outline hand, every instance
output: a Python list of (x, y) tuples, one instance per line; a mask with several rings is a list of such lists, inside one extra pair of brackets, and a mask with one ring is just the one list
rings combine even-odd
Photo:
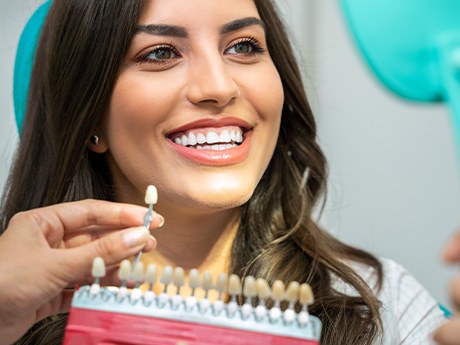
[[(434, 335), (435, 341), (440, 345), (460, 345), (460, 315), (456, 315), (442, 326), (438, 328)], [(456, 263), (460, 262), (460, 231), (458, 231), (445, 247), (443, 251), (443, 260), (449, 263)], [(457, 310), (460, 310), (460, 277), (457, 277), (452, 281), (450, 289), (450, 295), (452, 303)]]
[(445, 247), (442, 254), (443, 258), (443, 260), (449, 263), (459, 263), (460, 261), (460, 230), (454, 234), (454, 235)]
[[(0, 238), (0, 343), (10, 343), (16, 340), (35, 323), (43, 318), (53, 314), (68, 311), (73, 293), (63, 289), (76, 283), (87, 282), (93, 259), (100, 255), (110, 267), (142, 250), (151, 250), (156, 246), (156, 242), (147, 229), (142, 226), (144, 214), (148, 209), (138, 206), (92, 200), (86, 200), (70, 203), (66, 203), (19, 213), (12, 218), (5, 232)], [(163, 218), (156, 213), (151, 223), (151, 228), (162, 226)]]

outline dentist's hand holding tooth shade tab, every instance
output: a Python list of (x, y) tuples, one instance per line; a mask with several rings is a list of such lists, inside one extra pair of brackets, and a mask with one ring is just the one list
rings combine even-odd
[[(316, 123), (309, 105), (295, 54), (276, 6), (269, 0), (97, 0), (53, 0), (38, 42), (21, 142), (4, 200), (2, 218), (4, 228), (16, 213), (46, 205), (91, 198), (150, 207), (139, 216), (139, 223), (161, 214), (166, 221), (160, 230), (152, 230), (157, 243), (155, 250), (137, 255), (133, 261), (121, 261), (116, 283), (104, 284), (103, 270), (95, 270), (94, 283), (77, 290), (68, 323), (69, 334), (100, 316), (106, 325), (122, 325), (116, 340), (127, 344), (133, 334), (152, 344), (156, 339), (171, 339), (196, 345), (221, 340), (215, 335), (222, 331), (236, 344), (264, 344), (273, 336), (283, 345), (287, 339), (325, 345), (430, 344), (432, 331), (443, 321), (443, 315), (430, 295), (406, 270), (394, 262), (340, 242), (318, 224), (313, 213), (323, 200), (328, 166), (317, 139)], [(55, 315), (33, 326), (22, 339), (33, 339), (34, 345), (48, 344), (51, 334), (58, 344), (63, 340), (66, 315)], [(158, 191), (158, 201), (144, 190), (153, 183)], [(97, 329), (85, 333), (89, 343)], [(171, 324), (187, 327), (181, 334)], [(107, 273), (115, 269), (112, 262), (106, 264)], [(221, 325), (232, 324), (234, 333)], [(151, 326), (140, 332), (145, 321)]]
[[(7, 228), (0, 238), (0, 290), (0, 344), (12, 344), (35, 323), (50, 315), (68, 311), (74, 291), (73, 287), (78, 284), (87, 284), (93, 280), (88, 277), (94, 257), (100, 257), (92, 273), (97, 282), (92, 286), (93, 292), (100, 291), (100, 285), (110, 285), (118, 283), (116, 266), (120, 261), (133, 255), (139, 251), (148, 251), (155, 247), (156, 241), (142, 224), (142, 216), (147, 210), (143, 207), (104, 201), (87, 200), (40, 208), (18, 214), (11, 219)], [(149, 224), (149, 228), (154, 229), (163, 221), (160, 215), (155, 215)], [(32, 336), (26, 343), (35, 343)], [(49, 336), (48, 341), (53, 344), (53, 338)]]

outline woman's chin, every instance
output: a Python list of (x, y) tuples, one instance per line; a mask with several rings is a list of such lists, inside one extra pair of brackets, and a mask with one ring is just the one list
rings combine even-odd
[[(194, 210), (207, 212), (210, 211), (226, 210), (240, 207), (248, 201), (252, 194), (253, 189), (237, 190), (233, 189), (217, 190), (203, 187), (196, 191), (192, 192), (187, 192), (183, 190), (179, 195), (175, 194), (168, 197), (168, 208), (172, 207), (187, 210)], [(158, 203), (162, 203), (160, 199)]]
[(252, 194), (248, 193), (238, 193), (235, 191), (228, 191), (230, 192), (223, 193), (211, 192), (202, 194), (198, 197), (193, 199), (192, 203), (190, 206), (194, 208), (216, 210), (222, 210), (236, 208), (241, 206), (248, 201)]

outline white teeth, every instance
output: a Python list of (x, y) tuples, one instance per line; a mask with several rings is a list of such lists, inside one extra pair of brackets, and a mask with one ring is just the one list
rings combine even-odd
[(210, 131), (209, 133), (208, 131), (206, 138), (208, 143), (210, 144), (214, 144), (219, 142), (220, 140), (219, 136), (216, 132)]
[(200, 132), (197, 136), (197, 142), (198, 144), (202, 144), (206, 143), (206, 136), (205, 136), (201, 133)]
[(174, 143), (184, 146), (192, 146), (197, 149), (216, 150), (223, 150), (227, 149), (232, 148), (243, 142), (244, 138), (241, 130), (234, 130), (230, 131), (224, 128), (220, 134), (215, 131), (209, 131), (206, 135), (202, 133), (195, 134), (195, 133), (191, 131), (187, 135), (183, 134), (179, 137), (174, 138)]
[(196, 149), (203, 150), (224, 150), (232, 148), (238, 146), (235, 144), (217, 144), (215, 145), (211, 145), (213, 146), (207, 145), (202, 146), (200, 145), (196, 146)]
[(230, 134), (227, 130), (223, 130), (221, 134), (220, 135), (220, 139), (219, 141), (223, 143), (229, 143), (231, 142), (231, 138)]
[(194, 133), (192, 132), (190, 132), (188, 136), (188, 144), (192, 146), (197, 144), (197, 139)]
[(183, 146), (187, 146), (188, 144), (188, 139), (186, 135), (184, 135), (186, 134), (182, 135), (181, 140), (181, 145)]
[(238, 131), (236, 134), (236, 139), (235, 141), (239, 143), (241, 143), (243, 140), (242, 133)]

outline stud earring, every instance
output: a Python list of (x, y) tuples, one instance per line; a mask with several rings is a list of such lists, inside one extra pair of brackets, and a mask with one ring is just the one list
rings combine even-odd
[(95, 134), (90, 137), (90, 141), (93, 145), (97, 146), (99, 143), (99, 136), (96, 134)]

